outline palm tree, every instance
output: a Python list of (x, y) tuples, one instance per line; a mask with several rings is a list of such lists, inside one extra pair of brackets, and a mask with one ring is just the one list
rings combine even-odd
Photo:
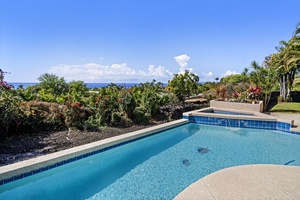
[(275, 67), (276, 68), (279, 79), (280, 85), (280, 97), (281, 95), (284, 101), (288, 101), (290, 98), (290, 93), (297, 71), (300, 70), (300, 23), (296, 24), (296, 29), (294, 33), (292, 38), (287, 42), (283, 41), (280, 42), (280, 46), (278, 47), (277, 48), (278, 52), (274, 54), (271, 55), (269, 60), (267, 61), (267, 65), (271, 67)]
[(299, 76), (295, 78), (293, 84), (293, 86), (298, 87), (300, 87), (300, 76)]

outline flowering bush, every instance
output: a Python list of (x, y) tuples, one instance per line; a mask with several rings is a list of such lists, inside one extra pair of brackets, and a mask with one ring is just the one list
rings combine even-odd
[(250, 87), (248, 97), (250, 99), (253, 101), (254, 100), (258, 100), (258, 96), (261, 94), (262, 90), (260, 87)]
[(11, 88), (11, 86), (5, 81), (1, 81), (0, 83), (0, 87), (1, 87), (5, 89), (10, 90)]
[(65, 122), (67, 127), (75, 127), (78, 129), (83, 129), (84, 127), (84, 123), (88, 118), (89, 117), (94, 114), (91, 110), (86, 108), (83, 103), (84, 102), (77, 101), (79, 102), (72, 102), (71, 98), (69, 98), (64, 107), (65, 108), (64, 112), (66, 116)]

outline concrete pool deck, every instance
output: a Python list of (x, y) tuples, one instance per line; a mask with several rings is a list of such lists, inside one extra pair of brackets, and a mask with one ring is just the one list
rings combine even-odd
[(194, 183), (175, 197), (175, 200), (199, 200), (203, 199), (207, 200), (212, 199), (255, 199), (300, 199), (300, 166), (268, 165), (260, 164), (258, 165), (249, 165), (232, 167), (220, 170), (208, 175)]
[(294, 125), (295, 126), (291, 127), (291, 131), (293, 131), (300, 132), (300, 114), (286, 113), (285, 113), (274, 112), (270, 113), (270, 116), (277, 118), (278, 121), (288, 120), (289, 121), (294, 120)]

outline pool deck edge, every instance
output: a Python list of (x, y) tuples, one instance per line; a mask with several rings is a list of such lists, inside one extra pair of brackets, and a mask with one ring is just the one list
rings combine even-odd
[(215, 172), (200, 179), (192, 184), (174, 198), (174, 200), (180, 200), (187, 199), (191, 200), (195, 199), (300, 199), (300, 166), (294, 166), (276, 165), (268, 164), (256, 164), (254, 165), (246, 165), (226, 168)]
[[(234, 119), (253, 120), (274, 121), (277, 121), (276, 117), (268, 115), (263, 113), (251, 111), (245, 111), (241, 110), (233, 109), (222, 108), (222, 110), (231, 112), (244, 113), (248, 114), (252, 114), (255, 116), (241, 115), (237, 115), (223, 114), (219, 114), (204, 112), (207, 110), (219, 109), (221, 108), (209, 107), (207, 108), (203, 108), (198, 110), (190, 111), (182, 114), (186, 116), (193, 115), (197, 116), (214, 117), (222, 117), (230, 119)], [(284, 122), (287, 122), (285, 119)]]
[(84, 155), (84, 154), (115, 145), (124, 142), (132, 140), (158, 132), (165, 130), (188, 123), (188, 120), (184, 119), (179, 119), (181, 120), (177, 120), (162, 124), (136, 131), (113, 137), (98, 141), (79, 146), (57, 152), (45, 155), (30, 159), (7, 165), (0, 167), (0, 181), (3, 180), (14, 177), (18, 175), (22, 174), (48, 166), (73, 158), (80, 155)]
[[(210, 118), (221, 118), (237, 120), (241, 120), (262, 121), (268, 122), (285, 123), (290, 125), (289, 131), (284, 129), (286, 128), (282, 128), (282, 127), (278, 129), (276, 124), (276, 128), (274, 129), (297, 134), (300, 134), (300, 114), (294, 114), (274, 113), (270, 113), (270, 114), (258, 112), (249, 111), (245, 111), (241, 110), (224, 108), (206, 107), (208, 108), (204, 108), (187, 112), (183, 113), (183, 116), (187, 118), (191, 116), (200, 116)], [(214, 109), (219, 109), (230, 112), (244, 113), (248, 114), (252, 114), (255, 116), (249, 116), (224, 114), (220, 114), (205, 112)], [(254, 127), (250, 127), (248, 128), (252, 128)], [(280, 125), (277, 126), (280, 127)]]

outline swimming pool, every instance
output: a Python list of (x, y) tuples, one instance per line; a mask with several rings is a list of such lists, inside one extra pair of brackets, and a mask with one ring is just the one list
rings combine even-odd
[(227, 167), (249, 164), (261, 164), (300, 165), (300, 155), (296, 153), (300, 151), (300, 136), (275, 130), (270, 130), (226, 127), (189, 123), (139, 140), (116, 147), (95, 155), (15, 181), (0, 186), (0, 199), (171, 199), (192, 183), (208, 174)]

